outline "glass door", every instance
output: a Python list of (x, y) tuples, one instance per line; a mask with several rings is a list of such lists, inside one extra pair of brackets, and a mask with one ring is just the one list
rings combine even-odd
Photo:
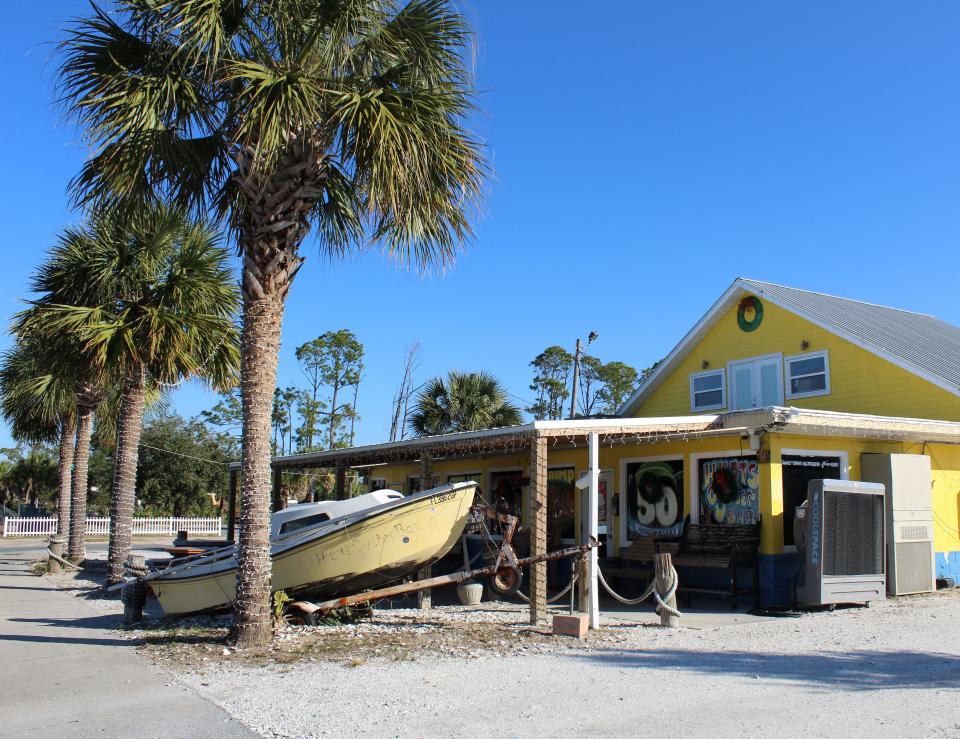
[(728, 365), (728, 370), (731, 388), (731, 410), (742, 410), (783, 404), (782, 364), (780, 354), (733, 362)]

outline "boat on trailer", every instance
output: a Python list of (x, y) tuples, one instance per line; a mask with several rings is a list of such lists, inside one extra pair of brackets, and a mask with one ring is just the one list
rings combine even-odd
[[(469, 518), (477, 486), (473, 481), (444, 485), (408, 496), (381, 490), (347, 501), (300, 505), (272, 521), (272, 589), (300, 597), (333, 598), (383, 586), (429, 566), (445, 555), (459, 539)], [(140, 579), (149, 586), (166, 614), (173, 615), (210, 610), (229, 605), (235, 598), (236, 570), (236, 545), (230, 546), (189, 558)]]

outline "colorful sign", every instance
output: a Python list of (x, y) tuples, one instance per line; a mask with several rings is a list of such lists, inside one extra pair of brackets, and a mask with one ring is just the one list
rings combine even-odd
[(684, 515), (683, 484), (683, 460), (668, 460), (664, 461), (629, 463), (626, 469), (627, 519), (628, 536), (649, 536), (651, 530), (666, 530), (683, 520)]
[(699, 469), (700, 503), (700, 523), (747, 524), (755, 524), (759, 517), (759, 465), (755, 456), (700, 460)]

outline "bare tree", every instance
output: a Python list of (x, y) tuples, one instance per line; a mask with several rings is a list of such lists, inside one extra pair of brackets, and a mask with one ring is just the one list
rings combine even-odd
[(390, 437), (391, 442), (404, 438), (407, 427), (407, 418), (410, 398), (419, 388), (413, 388), (413, 376), (422, 363), (422, 348), (419, 340), (415, 340), (405, 347), (405, 357), (403, 378), (393, 397), (393, 412), (391, 420)]

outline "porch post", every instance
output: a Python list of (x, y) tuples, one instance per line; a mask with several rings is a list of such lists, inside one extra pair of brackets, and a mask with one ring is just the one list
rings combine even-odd
[[(433, 486), (433, 477), (432, 458), (429, 452), (425, 451), (421, 453), (420, 470), (421, 491), (427, 490)], [(432, 607), (432, 595), (429, 589), (418, 591), (418, 608), (423, 609), (428, 609)], [(418, 571), (418, 580), (429, 579), (432, 575), (432, 567), (428, 566)]]
[(227, 540), (230, 544), (235, 542), (236, 503), (238, 484), (238, 470), (231, 469), (229, 473), (228, 521), (227, 534)]
[[(594, 541), (598, 539), (599, 493), (599, 438), (598, 433), (592, 431), (589, 435), (589, 468), (590, 480), (588, 498), (588, 525), (587, 529), (588, 541)], [(598, 600), (598, 548), (591, 548), (587, 556), (586, 590), (584, 602), (589, 616), (589, 627), (597, 630), (600, 626), (600, 618)]]
[[(531, 441), (530, 488), (528, 520), (530, 527), (530, 550), (531, 556), (546, 554), (547, 504), (547, 442), (545, 437), (537, 435)], [(546, 562), (541, 561), (530, 566), (530, 588), (529, 592), (530, 614), (530, 623), (535, 625), (546, 618)]]
[(282, 472), (279, 468), (275, 467), (273, 469), (272, 484), (272, 502), (273, 512), (277, 512), (283, 508), (282, 497), (282, 490), (281, 486), (282, 478)]
[(337, 500), (342, 500), (346, 499), (345, 484), (346, 469), (345, 464), (341, 461), (337, 461), (335, 464), (335, 496)]

